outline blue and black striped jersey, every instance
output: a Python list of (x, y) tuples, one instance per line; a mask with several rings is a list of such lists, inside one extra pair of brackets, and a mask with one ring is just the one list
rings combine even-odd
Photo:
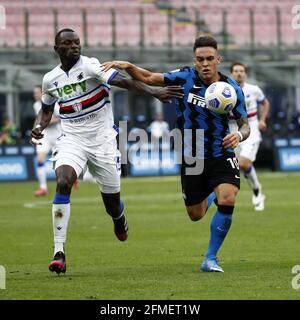
[[(223, 138), (229, 133), (228, 120), (229, 122), (228, 114), (219, 114), (211, 111), (206, 108), (204, 96), (208, 86), (201, 80), (196, 69), (191, 67), (184, 67), (184, 68), (170, 72), (164, 74), (164, 79), (165, 85), (179, 85), (183, 87), (184, 93), (184, 98), (176, 100), (177, 127), (181, 129), (204, 129), (204, 158), (218, 157), (230, 153), (234, 153), (233, 149), (225, 149), (222, 145)], [(236, 105), (232, 111), (236, 119), (247, 118), (247, 114), (245, 104), (244, 95), (242, 90), (235, 80), (220, 73), (220, 80), (229, 83), (235, 88), (237, 95), (237, 101)]]

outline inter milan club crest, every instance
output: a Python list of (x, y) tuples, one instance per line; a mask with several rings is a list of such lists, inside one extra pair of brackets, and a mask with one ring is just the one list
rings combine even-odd
[(75, 112), (81, 112), (82, 110), (82, 104), (79, 102), (74, 104), (73, 103), (72, 107)]

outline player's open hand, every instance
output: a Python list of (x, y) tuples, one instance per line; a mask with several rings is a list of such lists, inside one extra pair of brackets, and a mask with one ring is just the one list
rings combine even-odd
[(259, 129), (262, 131), (266, 131), (267, 127), (266, 122), (262, 120), (260, 120), (259, 123)]
[(240, 138), (238, 134), (236, 133), (231, 133), (227, 135), (223, 138), (223, 142), (222, 144), (224, 148), (236, 148), (238, 145), (240, 141)]
[(130, 65), (130, 63), (126, 61), (110, 61), (102, 63), (103, 71), (105, 72), (112, 68), (123, 70), (126, 70)]
[(156, 88), (156, 90), (155, 97), (164, 103), (170, 103), (172, 98), (182, 99), (184, 95), (183, 92), (183, 88), (180, 86), (165, 86), (167, 87)]

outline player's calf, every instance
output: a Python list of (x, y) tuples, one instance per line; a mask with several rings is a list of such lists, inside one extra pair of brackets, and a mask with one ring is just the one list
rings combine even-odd
[(118, 192), (119, 193), (110, 194), (102, 193), (102, 196), (107, 213), (112, 217), (114, 225), (114, 232), (117, 237), (120, 241), (124, 241), (127, 240), (128, 236), (128, 224), (124, 214), (124, 205), (123, 201), (120, 200), (120, 193)]

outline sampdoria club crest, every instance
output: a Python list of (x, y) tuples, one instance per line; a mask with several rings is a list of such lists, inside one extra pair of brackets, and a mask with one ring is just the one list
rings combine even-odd
[(81, 112), (82, 110), (82, 104), (79, 102), (72, 105), (73, 110), (77, 112)]

